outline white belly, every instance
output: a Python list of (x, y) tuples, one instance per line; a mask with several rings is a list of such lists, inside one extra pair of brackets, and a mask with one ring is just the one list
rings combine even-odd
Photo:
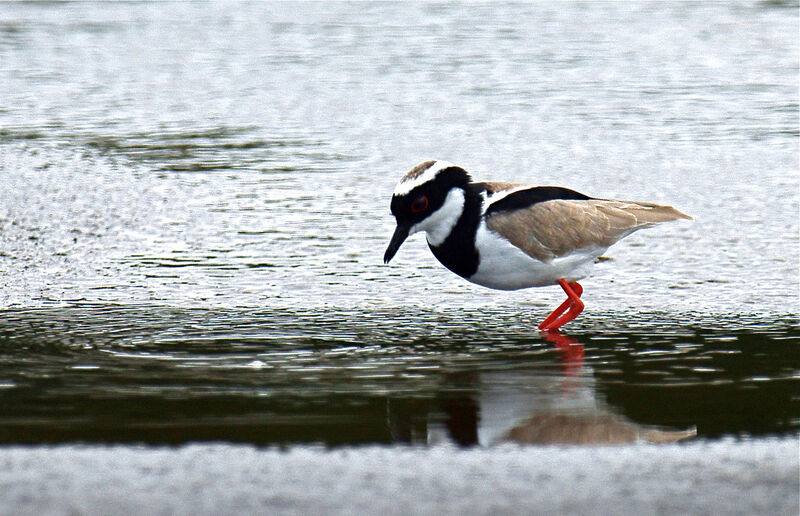
[(487, 229), (482, 221), (476, 235), (476, 245), (480, 258), (478, 270), (468, 280), (486, 287), (503, 290), (511, 290), (556, 284), (562, 277), (568, 281), (575, 281), (586, 276), (594, 262), (607, 248), (583, 249), (547, 262), (540, 261), (528, 255), (497, 234)]

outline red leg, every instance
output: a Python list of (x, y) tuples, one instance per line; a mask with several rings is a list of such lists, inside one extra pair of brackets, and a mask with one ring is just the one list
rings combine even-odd
[[(565, 280), (561, 279), (559, 283), (568, 295), (568, 298), (545, 319), (539, 326), (540, 330), (555, 329), (549, 327), (556, 319), (569, 309), (574, 302), (574, 298), (578, 297), (582, 294), (583, 290), (582, 286), (576, 282), (568, 283)], [(570, 288), (574, 295), (570, 297)]]
[(557, 308), (539, 325), (539, 329), (544, 331), (557, 329), (578, 316), (584, 308), (584, 304), (580, 299), (583, 289), (581, 285), (576, 282), (567, 283), (563, 278), (557, 281), (567, 295), (567, 299)]
[(560, 316), (571, 306), (572, 300), (568, 298), (560, 305), (548, 316), (542, 321), (538, 327), (541, 330), (549, 329), (547, 327)]

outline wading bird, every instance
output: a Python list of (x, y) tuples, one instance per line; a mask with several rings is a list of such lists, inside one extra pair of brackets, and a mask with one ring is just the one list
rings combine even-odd
[(584, 278), (598, 258), (614, 243), (637, 230), (668, 221), (692, 218), (673, 208), (650, 203), (593, 198), (567, 188), (498, 182), (473, 182), (466, 170), (445, 161), (426, 161), (416, 166), (399, 181), (393, 193), (390, 209), (398, 224), (384, 255), (385, 264), (389, 262), (409, 235), (424, 230), (431, 251), (444, 266), (471, 282), (494, 289), (510, 290), (559, 284), (568, 298), (539, 325), (540, 330), (556, 330), (579, 315), (585, 306), (580, 298), (584, 288), (577, 281)]

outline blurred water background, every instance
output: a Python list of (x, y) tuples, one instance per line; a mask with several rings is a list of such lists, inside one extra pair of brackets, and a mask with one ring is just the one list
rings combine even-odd
[[(10, 3), (0, 7), (0, 443), (133, 443), (242, 442), (263, 445), (392, 443), (486, 445), (502, 441), (551, 442), (581, 434), (590, 442), (627, 442), (695, 431), (699, 439), (789, 437), (800, 433), (800, 375), (798, 147), (798, 10), (795, 2), (740, 2), (456, 4), (412, 3)], [(466, 283), (439, 265), (420, 236), (409, 240), (389, 267), (381, 259), (394, 224), (388, 206), (393, 185), (411, 166), (430, 158), (446, 159), (465, 167), (475, 178), (564, 185), (590, 195), (668, 203), (695, 217), (695, 221), (639, 232), (612, 248), (585, 285), (586, 310), (557, 340), (542, 338), (535, 326), (563, 296), (558, 287), (499, 293)]]

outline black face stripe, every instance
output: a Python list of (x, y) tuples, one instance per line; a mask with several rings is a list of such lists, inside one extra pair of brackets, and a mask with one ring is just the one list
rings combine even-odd
[[(392, 213), (399, 221), (417, 223), (442, 206), (450, 190), (454, 187), (466, 187), (471, 180), (466, 171), (458, 167), (452, 166), (438, 172), (433, 179), (417, 186), (409, 192), (401, 196), (393, 196), (390, 207)], [(429, 202), (428, 209), (419, 213), (412, 213), (411, 208), (412, 203), (422, 195), (427, 196)]]
[(486, 216), (496, 213), (514, 211), (527, 208), (541, 202), (553, 200), (590, 200), (592, 198), (576, 191), (561, 187), (546, 186), (525, 189), (510, 194), (497, 201), (490, 204), (486, 212)]

